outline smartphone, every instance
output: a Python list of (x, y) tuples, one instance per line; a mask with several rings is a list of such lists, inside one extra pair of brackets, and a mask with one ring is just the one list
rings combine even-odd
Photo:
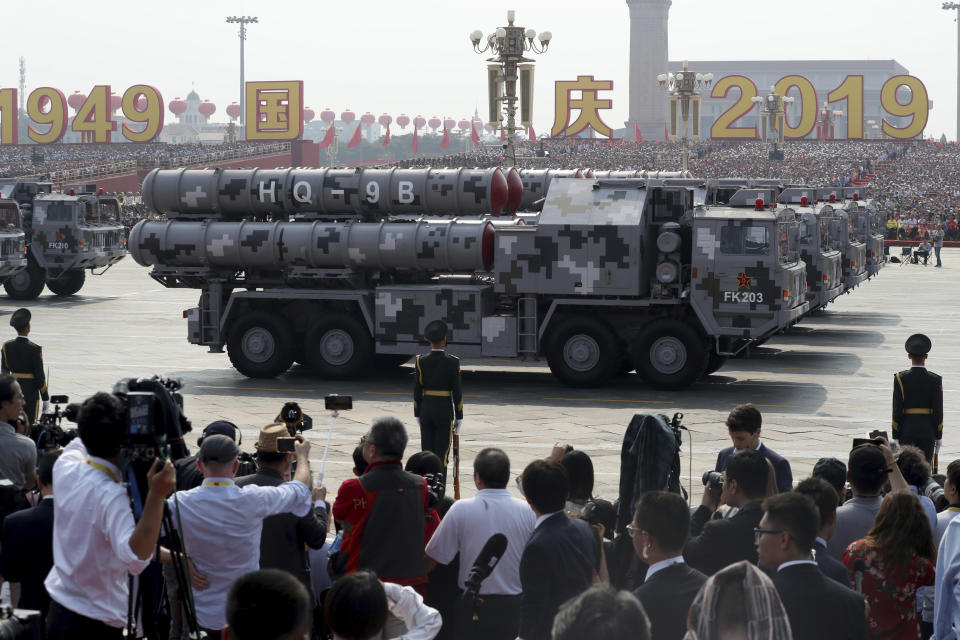
[(860, 445), (867, 444), (877, 446), (881, 446), (882, 443), (880, 441), (867, 438), (853, 438), (853, 449)]
[(50, 402), (53, 404), (65, 404), (69, 402), (69, 397), (66, 395), (52, 395), (50, 398)]
[(882, 437), (889, 442), (889, 438), (886, 431), (878, 430), (874, 430), (869, 433), (869, 438), (873, 439), (874, 438)]
[(338, 411), (351, 410), (353, 407), (352, 396), (346, 395), (333, 394), (325, 396), (325, 409), (329, 411)]
[(295, 445), (296, 439), (291, 437), (289, 438), (282, 437), (277, 439), (277, 448), (278, 452), (290, 453), (295, 452)]

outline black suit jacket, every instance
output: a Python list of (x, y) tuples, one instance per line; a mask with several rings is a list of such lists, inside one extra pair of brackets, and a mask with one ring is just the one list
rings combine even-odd
[(826, 577), (830, 578), (845, 587), (850, 588), (851, 586), (849, 570), (844, 564), (829, 554), (825, 546), (821, 545), (819, 542), (815, 542), (814, 549), (816, 556), (815, 558), (819, 569)]
[[(310, 513), (302, 517), (298, 517), (290, 513), (278, 514), (264, 519), (261, 533), (260, 556), (260, 569), (279, 569), (291, 573), (301, 581), (312, 594), (311, 569), (306, 548), (317, 549), (323, 546), (326, 537), (328, 518), (326, 510), (321, 508), (313, 508)], [(265, 486), (278, 486), (283, 483), (283, 477), (273, 469), (261, 468), (257, 473), (237, 479), (236, 484), (241, 487), (250, 485)], [(317, 570), (326, 570), (324, 566)]]
[[(778, 489), (781, 493), (788, 492), (793, 490), (793, 482), (791, 466), (788, 460), (768, 447), (762, 441), (758, 449), (773, 465), (776, 475)], [(719, 452), (715, 468), (715, 470), (721, 472), (726, 469), (728, 460), (735, 450), (732, 446), (724, 449)]]
[(745, 504), (733, 517), (710, 521), (711, 513), (708, 507), (700, 506), (694, 513), (691, 519), (691, 536), (688, 540), (683, 553), (684, 558), (690, 566), (710, 576), (730, 564), (743, 560), (756, 564), (758, 559), (754, 539), (754, 528), (758, 526), (763, 514), (760, 501)]
[(21, 582), (21, 594), (18, 608), (40, 610), (45, 614), (49, 606), (50, 599), (43, 583), (54, 563), (53, 556), (53, 542), (54, 510), (53, 499), (44, 499), (35, 507), (11, 514), (4, 520), (0, 548), (0, 573), (8, 582)]
[(691, 605), (700, 589), (707, 579), (706, 575), (682, 563), (672, 565), (658, 571), (633, 592), (640, 601), (651, 623), (651, 640), (681, 640), (687, 629), (687, 616)]
[(867, 631), (865, 605), (863, 597), (852, 590), (842, 586), (824, 575), (814, 564), (802, 564), (787, 567), (773, 574), (772, 578), (790, 621), (793, 640), (867, 640)]
[(520, 631), (518, 635), (525, 640), (550, 640), (553, 619), (562, 603), (588, 589), (593, 581), (596, 552), (596, 544), (592, 531), (584, 520), (570, 518), (562, 511), (546, 519), (533, 531), (523, 551), (519, 569), (522, 588)]

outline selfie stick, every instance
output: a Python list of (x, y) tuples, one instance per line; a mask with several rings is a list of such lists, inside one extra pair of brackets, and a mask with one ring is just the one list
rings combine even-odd
[(325, 465), (327, 458), (329, 447), (331, 443), (335, 421), (339, 414), (338, 410), (333, 410), (331, 413), (331, 421), (325, 446), (318, 476), (318, 481), (322, 483)]

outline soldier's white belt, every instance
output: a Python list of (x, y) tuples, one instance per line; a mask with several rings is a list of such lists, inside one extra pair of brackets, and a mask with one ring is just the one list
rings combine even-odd
[(910, 409), (906, 409), (902, 412), (906, 415), (932, 415), (934, 410), (927, 408), (912, 408)]
[(11, 375), (17, 378), (29, 379), (33, 379), (35, 378), (34, 374), (30, 373), (21, 373), (11, 372)]
[(450, 390), (425, 390), (424, 395), (428, 396), (449, 397), (452, 395)]

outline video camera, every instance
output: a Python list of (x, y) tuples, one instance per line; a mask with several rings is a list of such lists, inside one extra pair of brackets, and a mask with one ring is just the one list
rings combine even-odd
[(15, 609), (8, 605), (1, 605), (0, 610), (0, 640), (39, 640), (42, 636), (42, 625), (41, 612), (35, 610)]
[(113, 393), (123, 404), (125, 412), (125, 438), (120, 450), (122, 459), (132, 468), (141, 499), (145, 499), (147, 488), (146, 476), (151, 464), (156, 458), (165, 459), (169, 457), (175, 460), (188, 454), (183, 436), (193, 428), (183, 412), (183, 399), (179, 392), (182, 387), (182, 381), (155, 376), (151, 378), (129, 378), (121, 380), (114, 385)]
[[(43, 414), (37, 422), (31, 426), (30, 437), (36, 443), (38, 451), (42, 453), (65, 446), (79, 434), (75, 428), (64, 430), (61, 425), (63, 419), (76, 423), (79, 407), (76, 403), (68, 405), (69, 397), (65, 395), (53, 395), (49, 401), (56, 406), (53, 413)], [(67, 404), (65, 411), (61, 411), (60, 404)]]
[(442, 473), (432, 474), (424, 474), (423, 477), (426, 482), (426, 486), (429, 494), (428, 503), (428, 508), (436, 508), (443, 499), (445, 495), (445, 479)]
[(723, 473), (711, 470), (703, 473), (702, 480), (703, 487), (709, 486), (713, 488), (718, 488), (722, 489), (723, 485)]

